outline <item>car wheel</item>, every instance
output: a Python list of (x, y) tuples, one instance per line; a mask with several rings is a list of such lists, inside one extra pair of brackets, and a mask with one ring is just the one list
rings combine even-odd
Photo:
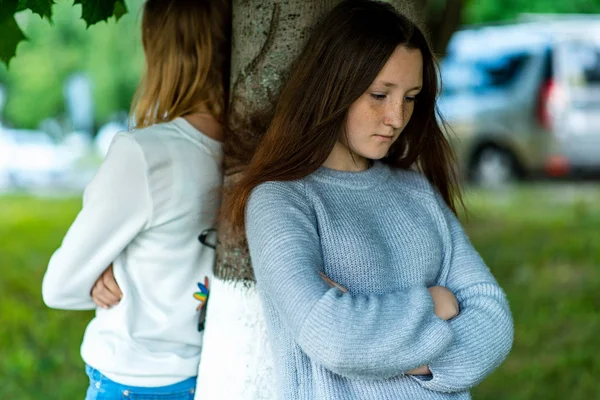
[(487, 146), (477, 153), (471, 165), (470, 175), (474, 184), (484, 187), (499, 187), (514, 182), (519, 179), (518, 166), (515, 158), (510, 152), (497, 147)]

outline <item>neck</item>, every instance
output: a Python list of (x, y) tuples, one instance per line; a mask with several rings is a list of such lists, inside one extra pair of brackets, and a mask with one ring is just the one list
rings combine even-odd
[(327, 159), (322, 165), (330, 169), (353, 172), (364, 171), (370, 167), (370, 160), (354, 153), (347, 147), (338, 142), (337, 142)]
[(207, 136), (218, 141), (223, 142), (224, 140), (224, 135), (222, 125), (208, 112), (202, 109), (186, 115), (182, 117), (187, 120), (192, 126)]

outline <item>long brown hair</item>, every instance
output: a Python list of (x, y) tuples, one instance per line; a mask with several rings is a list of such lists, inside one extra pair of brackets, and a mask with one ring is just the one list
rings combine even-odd
[(437, 120), (436, 101), (438, 89), (438, 70), (436, 60), (422, 31), (404, 15), (397, 13), (391, 5), (370, 0), (346, 0), (335, 7), (315, 29), (295, 63), (288, 81), (283, 88), (271, 123), (260, 143), (247, 169), (238, 182), (227, 195), (224, 212), (234, 229), (243, 229), (246, 203), (253, 189), (265, 181), (283, 181), (300, 179), (317, 170), (326, 160), (344, 129), (349, 107), (368, 89), (398, 45), (420, 50), (423, 58), (423, 88), (417, 99), (413, 115), (397, 141), (391, 147), (389, 153), (382, 161), (392, 167), (406, 169), (414, 167), (420, 169), (442, 196), (451, 209), (456, 212), (455, 203), (460, 200), (460, 190), (454, 164), (453, 152)]
[(142, 30), (142, 40), (146, 63), (145, 73), (134, 97), (131, 112), (136, 129), (160, 122), (166, 122), (195, 111), (202, 106), (218, 120), (222, 120), (224, 104), (228, 48), (228, 32), (230, 19), (228, 1), (224, 0), (147, 0), (143, 7)]

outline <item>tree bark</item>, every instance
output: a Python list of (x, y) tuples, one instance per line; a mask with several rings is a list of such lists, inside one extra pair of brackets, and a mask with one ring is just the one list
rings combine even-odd
[[(301, 50), (312, 28), (322, 16), (335, 6), (341, 0), (232, 0), (232, 44), (228, 124), (229, 130), (225, 145), (225, 164), (224, 195), (247, 165), (262, 134), (266, 129), (282, 84), (286, 79), (292, 63)], [(398, 10), (408, 15), (427, 31), (431, 32), (438, 45), (434, 41), (434, 49), (444, 47), (450, 35), (458, 25), (463, 0), (389, 0)], [(220, 221), (216, 253), (215, 276), (221, 279), (240, 281), (250, 285), (255, 280), (244, 235), (234, 234), (227, 221)], [(444, 10), (426, 5), (441, 1), (445, 4)], [(425, 29), (431, 19), (436, 29)], [(446, 23), (445, 16), (451, 17)]]
[[(443, 56), (445, 52), (448, 43), (453, 33), (457, 30), (461, 23), (462, 12), (464, 4), (464, 0), (424, 0), (419, 3), (421, 3), (422, 11), (425, 16), (425, 25), (429, 35), (434, 52), (439, 56)], [(414, 2), (419, 2), (419, 0), (411, 0)]]
[[(229, 130), (225, 145), (225, 175), (224, 184), (225, 194), (248, 163), (261, 136), (265, 131), (282, 83), (286, 79), (291, 65), (303, 46), (312, 28), (321, 17), (337, 4), (340, 0), (321, 0), (317, 1), (297, 0), (232, 0), (232, 30), (231, 83), (229, 99), (228, 120)], [(221, 279), (241, 281), (248, 283), (254, 281), (245, 236), (233, 233), (227, 221), (221, 221), (219, 225), (216, 253), (215, 275)]]

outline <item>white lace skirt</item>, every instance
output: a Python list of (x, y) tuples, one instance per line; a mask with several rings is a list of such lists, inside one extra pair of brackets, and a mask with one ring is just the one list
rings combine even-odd
[(275, 382), (273, 364), (262, 307), (255, 287), (247, 288), (242, 284), (225, 281), (214, 278), (211, 283), (205, 326), (202, 355), (199, 370), (196, 396), (197, 400), (270, 400), (275, 399)]

